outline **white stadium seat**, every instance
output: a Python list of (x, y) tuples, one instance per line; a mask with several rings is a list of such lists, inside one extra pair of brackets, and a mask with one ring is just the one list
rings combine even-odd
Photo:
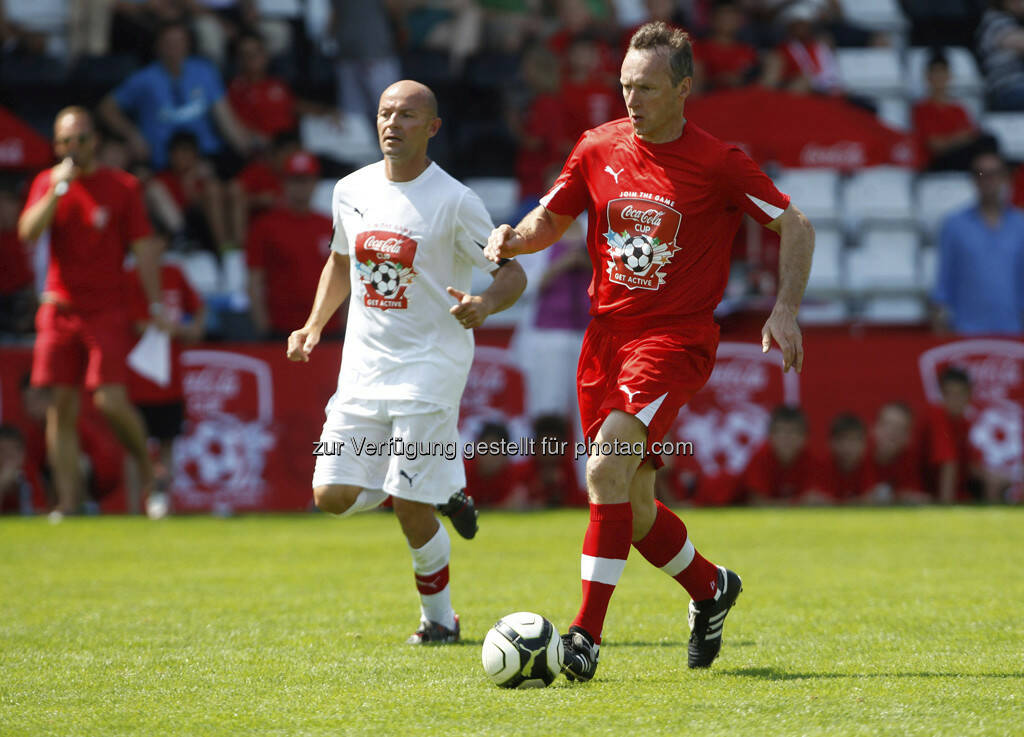
[[(979, 96), (983, 93), (984, 81), (972, 52), (964, 47), (945, 47), (944, 52), (950, 64), (950, 94), (959, 101), (965, 96)], [(906, 56), (906, 81), (908, 94), (915, 99), (922, 97), (926, 94), (926, 65), (932, 50), (926, 48), (916, 47), (908, 50)]]
[(847, 275), (849, 288), (861, 292), (909, 290), (920, 289), (918, 258), (920, 237), (916, 230), (904, 228), (876, 227), (867, 229), (864, 233), (859, 246), (847, 255)]
[(518, 182), (515, 178), (495, 177), (477, 177), (464, 180), (465, 185), (474, 191), (481, 199), (496, 224), (507, 223), (514, 215), (519, 203), (519, 187)]
[(893, 128), (903, 131), (909, 131), (912, 127), (910, 103), (903, 97), (882, 97), (876, 101), (878, 110), (877, 115), (882, 122)]
[(247, 293), (247, 269), (245, 261), (245, 252), (241, 249), (234, 249), (224, 253), (222, 257), (222, 263), (224, 291), (233, 295), (240, 295)]
[(821, 301), (810, 299), (803, 302), (800, 309), (800, 325), (824, 325), (839, 324), (847, 321), (849, 317), (849, 309), (843, 300), (836, 299)]
[(359, 115), (339, 113), (342, 117), (340, 121), (333, 115), (316, 116), (312, 115), (303, 115), (300, 121), (300, 135), (303, 148), (313, 153), (355, 166), (362, 166), (379, 160), (381, 156), (376, 134), (369, 121)]
[(861, 170), (848, 179), (842, 191), (842, 212), (849, 226), (856, 227), (862, 222), (879, 221), (909, 223), (913, 221), (912, 187), (913, 177), (911, 170), (897, 167), (872, 167)]
[(815, 249), (812, 262), (812, 267), (807, 287), (809, 293), (837, 290), (842, 287), (841, 281), (843, 270), (843, 235), (837, 228), (817, 227), (815, 235)]
[(839, 0), (843, 18), (851, 24), (868, 29), (878, 31), (900, 31), (907, 27), (908, 22), (901, 10), (898, 0)]
[(963, 172), (948, 172), (921, 175), (918, 179), (915, 198), (918, 221), (928, 237), (932, 239), (936, 237), (944, 219), (950, 214), (966, 207), (976, 201), (977, 195), (971, 175)]
[(921, 249), (919, 256), (920, 280), (922, 287), (930, 293), (936, 282), (938, 266), (938, 253), (939, 249), (935, 246), (927, 246)]
[(197, 251), (184, 255), (182, 266), (190, 283), (203, 297), (219, 293), (221, 280), (219, 267), (215, 258), (212, 254), (206, 251)]
[(1012, 160), (1024, 160), (1024, 113), (1016, 112), (998, 112), (986, 115), (981, 124), (982, 128), (996, 137), (1003, 155)]
[(861, 315), (862, 321), (870, 323), (906, 324), (919, 324), (926, 320), (927, 312), (924, 301), (921, 297), (907, 296), (898, 297), (884, 296), (877, 296), (869, 299), (865, 302)]
[(337, 182), (337, 179), (320, 179), (317, 184), (312, 195), (310, 206), (312, 210), (328, 217), (333, 217), (332, 206), (334, 188)]
[(839, 219), (838, 196), (839, 173), (834, 169), (810, 169), (788, 169), (775, 178), (775, 183), (779, 190), (789, 195), (794, 203), (816, 224), (835, 223)]
[(894, 96), (903, 94), (905, 77), (899, 55), (895, 49), (887, 47), (870, 47), (868, 48), (840, 48), (836, 52), (840, 75), (845, 89), (850, 92), (873, 97)]

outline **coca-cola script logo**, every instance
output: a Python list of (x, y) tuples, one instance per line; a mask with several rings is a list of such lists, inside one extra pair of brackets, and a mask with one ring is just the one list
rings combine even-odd
[(950, 343), (921, 353), (919, 365), (925, 395), (929, 402), (937, 404), (943, 400), (939, 378), (946, 367), (955, 366), (965, 370), (971, 379), (973, 416), (969, 440), (981, 453), (987, 466), (1016, 482), (1024, 481), (1024, 386), (1024, 343), (1007, 340), (985, 339), (972, 339)]
[(692, 442), (696, 460), (702, 473), (711, 477), (722, 475), (737, 476), (742, 473), (753, 454), (765, 441), (769, 416), (772, 409), (779, 404), (799, 404), (799, 376), (795, 372), (783, 373), (781, 353), (774, 349), (765, 355), (757, 345), (726, 342), (719, 345), (715, 367), (707, 383), (681, 411), (673, 431), (677, 439)]
[(404, 293), (416, 275), (413, 265), (418, 242), (405, 235), (387, 231), (364, 231), (356, 237), (356, 269), (364, 288), (364, 304), (368, 307), (384, 310), (393, 309), (407, 309), (409, 303)]
[(193, 350), (182, 353), (183, 384), (189, 431), (175, 443), (174, 460), (175, 471), (172, 491), (175, 508), (187, 511), (256, 508), (262, 505), (267, 489), (263, 475), (267, 453), (276, 445), (271, 425), (273, 418), (273, 390), (270, 367), (263, 360), (224, 351)]
[(679, 212), (665, 204), (641, 198), (617, 198), (609, 201), (607, 208), (609, 230), (605, 235), (609, 250), (607, 272), (610, 280), (629, 289), (658, 290), (666, 280), (662, 269), (678, 249), (676, 242), (682, 217)]

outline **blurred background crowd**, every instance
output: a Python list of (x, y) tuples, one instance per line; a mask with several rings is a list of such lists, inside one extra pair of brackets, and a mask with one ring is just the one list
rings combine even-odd
[[(697, 66), (692, 101), (778, 92), (795, 111), (801, 99), (829, 100), (906, 138), (909, 147), (898, 160), (871, 167), (836, 150), (791, 167), (761, 156), (758, 161), (816, 224), (817, 247), (803, 323), (913, 325), (945, 333), (1021, 336), (1024, 326), (1024, 217), (1010, 204), (1024, 201), (1024, 0), (0, 0), (0, 341), (31, 343), (36, 295), (46, 264), (46, 249), (18, 241), (16, 225), (32, 176), (50, 162), (29, 162), (27, 150), (51, 139), (54, 113), (72, 103), (94, 111), (101, 162), (136, 173), (178, 287), (178, 314), (199, 316), (179, 338), (236, 341), (279, 339), (303, 323), (330, 240), (330, 193), (337, 178), (378, 158), (374, 124), (377, 97), (394, 80), (414, 77), (435, 89), (444, 125), (431, 145), (431, 157), (482, 195), (496, 223), (513, 221), (534, 206), (581, 132), (625, 113), (616, 77), (631, 32), (648, 20), (664, 20), (690, 32)], [(771, 416), (769, 442), (734, 487), (703, 502), (1002, 500), (1010, 484), (986, 472), (969, 453), (960, 400), (951, 399), (925, 419), (898, 402), (884, 406), (872, 428), (852, 416), (837, 416), (829, 434), (832, 459), (805, 460), (807, 422), (796, 408), (781, 408)], [(574, 360), (588, 319), (586, 291), (590, 270), (581, 222), (562, 242), (530, 262), (530, 296), (495, 324), (513, 327), (521, 354), (550, 356), (556, 370), (524, 371), (536, 435), (573, 438)], [(469, 463), (471, 489), (485, 503), (544, 506), (584, 500), (571, 460), (492, 458)], [(771, 233), (741, 227), (722, 315), (771, 303), (778, 246)], [(664, 497), (701, 503), (684, 462), (664, 473)], [(0, 463), (16, 441), (17, 429), (6, 425), (0, 435)], [(969, 394), (970, 378), (955, 372), (942, 389)], [(741, 115), (757, 124), (759, 97), (749, 96)], [(883, 469), (912, 451), (898, 478)], [(508, 428), (488, 423), (476, 432), (500, 437)], [(832, 124), (812, 117), (799, 125), (814, 129)], [(13, 472), (0, 471), (0, 483), (13, 490)], [(328, 329), (342, 337), (344, 313)], [(25, 386), (26, 409), (35, 401)]]

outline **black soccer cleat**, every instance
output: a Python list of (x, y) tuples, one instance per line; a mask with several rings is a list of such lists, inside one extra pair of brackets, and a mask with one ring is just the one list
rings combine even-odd
[(465, 494), (465, 490), (460, 490), (452, 494), (447, 503), (437, 505), (437, 509), (451, 520), (453, 526), (460, 536), (466, 539), (472, 539), (478, 531), (477, 517), (478, 513), (472, 497)]
[(563, 647), (563, 658), (562, 671), (570, 682), (578, 680), (582, 682), (591, 680), (595, 674), (598, 663), (599, 646), (594, 643), (590, 635), (580, 628), (575, 626), (571, 626), (568, 633), (561, 636)]
[(718, 589), (715, 597), (696, 602), (691, 601), (689, 607), (689, 623), (691, 631), (688, 647), (688, 665), (691, 669), (709, 667), (720, 652), (725, 618), (742, 590), (742, 581), (736, 573), (719, 565)]
[(426, 621), (422, 621), (418, 630), (407, 639), (406, 643), (412, 645), (434, 645), (455, 644), (460, 641), (460, 621), (456, 613), (454, 629), (449, 629), (438, 623)]

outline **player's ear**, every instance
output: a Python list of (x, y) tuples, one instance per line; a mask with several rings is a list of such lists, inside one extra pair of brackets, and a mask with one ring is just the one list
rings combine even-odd
[(679, 95), (681, 100), (685, 100), (692, 92), (693, 80), (693, 76), (687, 76), (682, 79), (679, 88)]
[(431, 123), (429, 129), (429, 137), (434, 137), (438, 132), (442, 124), (440, 117), (435, 117)]

